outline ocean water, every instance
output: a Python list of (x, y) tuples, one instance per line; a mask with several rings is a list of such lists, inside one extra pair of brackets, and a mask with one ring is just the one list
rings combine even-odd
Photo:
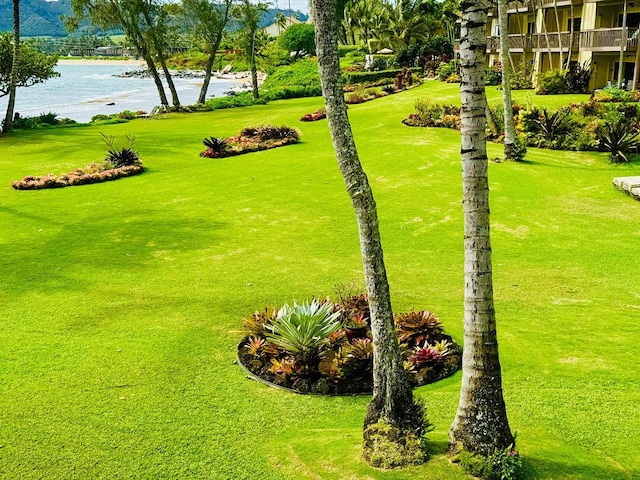
[[(22, 116), (36, 116), (42, 113), (55, 112), (60, 119), (66, 117), (81, 122), (88, 122), (93, 115), (118, 113), (124, 110), (136, 111), (141, 110), (149, 112), (155, 106), (160, 104), (158, 93), (152, 79), (120, 78), (113, 75), (137, 68), (136, 66), (105, 62), (105, 65), (73, 64), (63, 64), (56, 67), (60, 77), (50, 79), (42, 83), (17, 89), (15, 111)], [(194, 104), (197, 100), (201, 84), (201, 79), (173, 79), (182, 105)], [(212, 79), (208, 91), (208, 98), (214, 96), (222, 96), (235, 85), (234, 79)], [(8, 97), (0, 97), (0, 113), (3, 119), (6, 111)], [(170, 89), (165, 88), (167, 97), (171, 103)]]

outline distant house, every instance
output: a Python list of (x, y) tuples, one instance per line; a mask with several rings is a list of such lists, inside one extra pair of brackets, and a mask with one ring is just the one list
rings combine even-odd
[(263, 30), (271, 37), (276, 37), (280, 35), (285, 29), (292, 25), (305, 23), (292, 16), (285, 18), (284, 26), (278, 26), (277, 20), (267, 26)]

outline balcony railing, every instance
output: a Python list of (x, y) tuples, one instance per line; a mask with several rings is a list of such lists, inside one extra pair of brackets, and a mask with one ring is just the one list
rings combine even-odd
[[(610, 28), (606, 29), (589, 30), (573, 33), (573, 42), (571, 42), (571, 32), (560, 33), (556, 32), (528, 34), (513, 34), (508, 36), (509, 50), (514, 51), (550, 50), (558, 52), (561, 44), (564, 51), (572, 45), (574, 51), (582, 50), (595, 51), (619, 51), (621, 47), (621, 41), (623, 34), (623, 28)], [(627, 29), (625, 49), (635, 49), (638, 45), (638, 39), (635, 35), (635, 29)], [(487, 52), (495, 52), (500, 50), (500, 36), (489, 36), (487, 40)]]

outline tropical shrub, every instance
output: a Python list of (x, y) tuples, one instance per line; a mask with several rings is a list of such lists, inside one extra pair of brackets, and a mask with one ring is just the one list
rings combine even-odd
[(542, 95), (551, 95), (571, 93), (564, 74), (562, 71), (555, 69), (538, 74), (536, 93)]
[(395, 326), (398, 337), (401, 344), (405, 344), (410, 347), (423, 346), (427, 343), (442, 340), (443, 327), (439, 320), (439, 318), (432, 313), (426, 310), (418, 311), (411, 310), (410, 312), (402, 313), (394, 315)]
[(436, 74), (438, 78), (442, 81), (447, 81), (451, 76), (457, 75), (459, 68), (459, 62), (456, 60), (452, 60), (448, 62), (442, 62), (436, 70)]
[[(388, 69), (390, 70), (385, 70), (369, 72), (344, 72), (343, 77), (345, 85), (364, 84), (370, 86), (379, 86), (392, 83), (394, 78), (404, 70), (400, 69)], [(420, 73), (422, 69), (420, 68), (410, 68), (409, 70), (413, 73)]]
[(532, 80), (533, 76), (533, 64), (530, 62), (519, 62), (512, 73), (511, 71), (510, 84), (512, 90), (516, 90), (529, 89), (533, 88)]
[(465, 471), (477, 478), (484, 480), (519, 480), (523, 478), (523, 470), (522, 459), (518, 453), (513, 447), (509, 447), (503, 450), (498, 450), (486, 457), (478, 454), (474, 454), (459, 447), (452, 460), (455, 463), (459, 463)]
[(320, 83), (317, 60), (310, 58), (304, 58), (286, 66), (281, 66), (267, 76), (261, 87), (261, 91), (279, 90), (284, 88), (303, 87), (320, 89)]
[(608, 86), (594, 93), (593, 97), (595, 101), (600, 102), (638, 102), (640, 99), (640, 91), (629, 91), (619, 88), (616, 86)]
[(502, 81), (502, 66), (500, 62), (495, 62), (493, 66), (488, 66), (485, 70), (485, 84), (488, 86), (492, 86), (501, 85)]
[(460, 113), (460, 107), (452, 105), (448, 105), (437, 103), (433, 103), (428, 99), (417, 99), (414, 105), (415, 111), (401, 122), (408, 126), (439, 127), (459, 129), (461, 124)]
[(544, 148), (572, 150), (585, 150), (594, 149), (595, 141), (589, 129), (585, 128), (585, 120), (577, 118), (571, 107), (563, 107), (552, 113), (545, 108), (541, 110), (533, 106), (521, 110), (517, 118), (517, 128), (522, 131), (527, 145)]
[(58, 119), (56, 113), (51, 112), (47, 113), (41, 113), (40, 115), (31, 117), (22, 117), (16, 114), (16, 117), (12, 123), (13, 129), (35, 129), (44, 127), (77, 124), (77, 122), (68, 118)]
[(540, 73), (538, 79), (536, 93), (543, 95), (549, 95), (573, 93), (587, 93), (589, 82), (593, 73), (588, 63), (581, 65), (577, 63), (572, 63), (568, 69), (563, 71), (555, 69)]

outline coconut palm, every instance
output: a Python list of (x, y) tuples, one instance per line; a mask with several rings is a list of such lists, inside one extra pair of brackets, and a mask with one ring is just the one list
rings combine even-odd
[(508, 42), (509, 23), (507, 9), (507, 0), (498, 0), (498, 10), (500, 26), (501, 61), (502, 67), (502, 91), (505, 135), (504, 138), (504, 159), (508, 161), (513, 160), (513, 156), (516, 139), (516, 134), (511, 95), (511, 74), (513, 66), (510, 58), (509, 41)]
[(236, 19), (240, 22), (239, 38), (245, 54), (249, 61), (252, 83), (252, 92), (255, 99), (259, 98), (257, 71), (257, 55), (263, 42), (260, 34), (259, 23), (261, 15), (268, 10), (268, 4), (264, 3), (253, 4), (250, 0), (242, 0), (235, 8), (233, 14)]
[[(371, 316), (370, 320), (374, 349), (373, 374), (373, 397), (368, 407), (365, 419), (365, 456), (367, 451), (368, 427), (382, 420), (399, 433), (399, 439), (405, 440), (412, 435), (421, 434), (423, 423), (421, 408), (414, 404), (412, 393), (405, 373), (394, 328), (390, 296), (380, 237), (376, 206), (367, 177), (360, 163), (345, 105), (338, 51), (338, 19), (335, 0), (314, 0), (314, 17), (316, 46), (321, 83), (329, 127), (339, 167), (344, 179), (357, 219), (365, 279)], [(399, 449), (405, 448), (399, 443)]]
[(14, 40), (12, 64), (10, 80), (8, 105), (4, 122), (4, 132), (9, 132), (12, 128), (13, 117), (14, 113), (19, 61), (20, 47), (20, 24), (19, 13), (20, 11), (19, 0), (13, 0), (13, 32)]
[(514, 441), (509, 425), (502, 393), (501, 371), (499, 359), (493, 298), (491, 250), (489, 234), (489, 199), (485, 129), (485, 112), (486, 100), (484, 78), (486, 55), (486, 24), (489, 5), (487, 0), (463, 0), (460, 48), (462, 119), (461, 135), (462, 151), (465, 268), (463, 376), (457, 413), (449, 432), (451, 444), (461, 445), (466, 450), (486, 456), (509, 447)]

